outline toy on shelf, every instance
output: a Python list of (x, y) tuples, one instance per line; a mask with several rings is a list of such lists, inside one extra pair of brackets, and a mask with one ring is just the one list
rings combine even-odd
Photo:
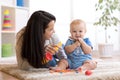
[(10, 29), (11, 29), (12, 25), (11, 24), (10, 13), (8, 9), (5, 10), (3, 16), (4, 14), (3, 26), (2, 30), (3, 28), (3, 30)]
[(13, 55), (12, 52), (13, 54), (12, 48), (12, 44), (10, 43), (5, 43), (7, 44), (2, 44), (2, 57), (9, 57)]
[(17, 6), (22, 7), (24, 6), (24, 0), (17, 0)]
[[(45, 57), (48, 61), (51, 60), (52, 60), (52, 56), (50, 52), (46, 52)], [(54, 48), (57, 52), (59, 49), (60, 46), (61, 48), (62, 44), (60, 41), (57, 45), (59, 47), (54, 47)]]

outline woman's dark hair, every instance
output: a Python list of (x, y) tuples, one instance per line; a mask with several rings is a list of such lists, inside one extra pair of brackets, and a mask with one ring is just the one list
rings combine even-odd
[(21, 54), (22, 58), (27, 60), (29, 63), (31, 65), (36, 68), (41, 68), (46, 66), (44, 65), (43, 64), (45, 51), (44, 48), (45, 41), (44, 36), (45, 30), (48, 26), (48, 25), (52, 20), (56, 21), (56, 20), (55, 16), (47, 12), (43, 11), (38, 11), (34, 12), (31, 16), (30, 19), (29, 19), (24, 32), (22, 36), (23, 38), (22, 47)]

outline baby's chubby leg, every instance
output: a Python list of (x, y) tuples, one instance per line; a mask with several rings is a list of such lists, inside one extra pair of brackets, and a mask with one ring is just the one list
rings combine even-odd
[(56, 67), (50, 67), (51, 70), (65, 70), (68, 66), (68, 61), (65, 59), (61, 59), (58, 63)]

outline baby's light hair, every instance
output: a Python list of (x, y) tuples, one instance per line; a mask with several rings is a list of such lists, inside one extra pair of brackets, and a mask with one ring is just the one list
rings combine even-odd
[(74, 25), (83, 23), (84, 24), (85, 32), (87, 31), (86, 26), (86, 25), (85, 21), (84, 21), (80, 19), (77, 19), (73, 20), (70, 24), (70, 28), (73, 24)]

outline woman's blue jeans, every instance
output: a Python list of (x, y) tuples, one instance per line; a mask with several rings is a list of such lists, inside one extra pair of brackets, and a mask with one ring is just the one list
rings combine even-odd
[(50, 61), (48, 63), (49, 66), (54, 67), (57, 65), (57, 62), (54, 56), (53, 59)]

